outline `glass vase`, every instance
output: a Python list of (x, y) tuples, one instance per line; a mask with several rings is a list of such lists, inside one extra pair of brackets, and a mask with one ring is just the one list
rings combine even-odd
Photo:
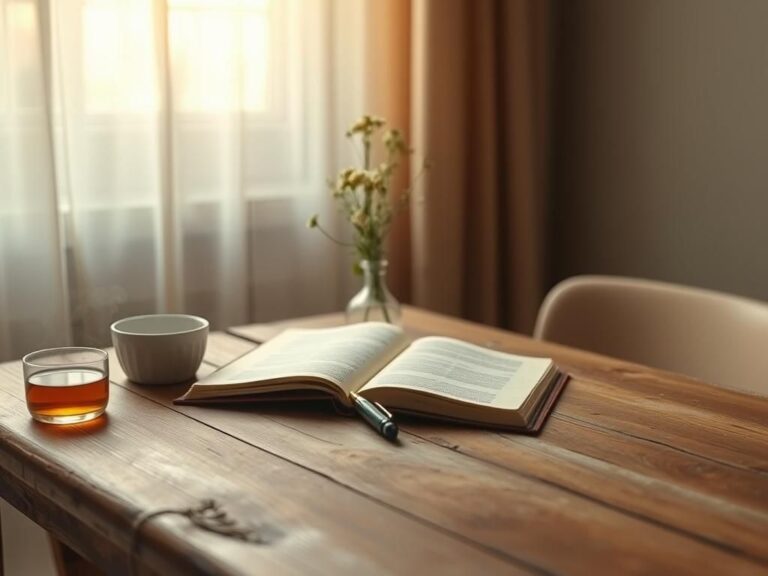
[(364, 283), (362, 289), (351, 299), (346, 308), (346, 315), (347, 323), (352, 323), (372, 321), (379, 321), (399, 325), (401, 321), (401, 306), (388, 289), (386, 281), (388, 262), (384, 260), (373, 261), (363, 260), (360, 265), (363, 271)]

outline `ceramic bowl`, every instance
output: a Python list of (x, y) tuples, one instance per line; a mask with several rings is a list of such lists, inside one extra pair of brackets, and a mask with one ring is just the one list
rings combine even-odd
[(122, 368), (129, 379), (140, 384), (159, 385), (180, 383), (193, 379), (204, 355), (209, 327), (209, 322), (205, 319), (197, 316), (178, 314), (155, 314), (125, 318), (111, 324), (112, 341)]

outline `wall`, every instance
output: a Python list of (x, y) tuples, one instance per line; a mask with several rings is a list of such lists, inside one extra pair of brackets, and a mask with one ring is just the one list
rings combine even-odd
[(680, 0), (669, 1), (582, 0), (560, 2), (555, 27), (555, 112), (553, 138), (553, 281), (578, 273), (605, 273), (649, 277), (723, 290), (768, 300), (768, 1)]

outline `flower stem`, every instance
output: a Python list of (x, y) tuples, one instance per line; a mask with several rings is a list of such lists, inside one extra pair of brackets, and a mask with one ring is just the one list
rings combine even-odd
[[(386, 300), (379, 267), (372, 264), (369, 272), (371, 275), (371, 281), (374, 299), (379, 305), (383, 314), (384, 318), (387, 323), (391, 323), (391, 320)], [(367, 321), (368, 310), (366, 308), (366, 319)]]
[(315, 227), (325, 236), (333, 242), (339, 245), (347, 247), (354, 247), (357, 246), (353, 243), (344, 242), (337, 239), (331, 235), (318, 223)]
[(382, 302), (382, 311), (384, 315), (385, 321), (388, 323), (392, 323), (390, 317), (389, 312), (387, 308), (386, 303)]

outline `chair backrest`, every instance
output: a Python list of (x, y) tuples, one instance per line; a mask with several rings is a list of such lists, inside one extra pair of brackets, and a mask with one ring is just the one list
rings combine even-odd
[(534, 333), (535, 337), (691, 376), (718, 385), (768, 396), (768, 304), (718, 292), (647, 280), (602, 276), (578, 276), (563, 281), (550, 291), (540, 309)]

